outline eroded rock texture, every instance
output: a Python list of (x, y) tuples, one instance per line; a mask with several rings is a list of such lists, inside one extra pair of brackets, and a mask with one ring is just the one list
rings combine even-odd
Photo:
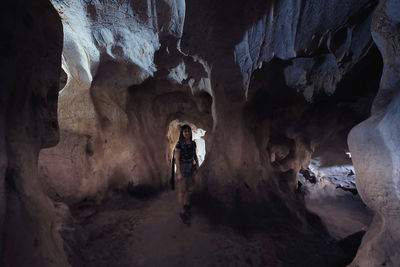
[[(370, 25), (376, 1), (190, 1), (140, 1), (115, 3), (106, 1), (70, 1), (52, 1), (63, 21), (65, 36), (64, 40), (63, 67), (68, 77), (64, 89), (60, 92), (58, 113), (62, 132), (60, 145), (41, 152), (40, 164), (47, 189), (54, 196), (73, 202), (88, 197), (100, 197), (111, 186), (124, 186), (130, 181), (136, 185), (165, 186), (168, 182), (170, 151), (167, 136), (169, 122), (176, 119), (189, 121), (208, 132), (206, 139), (207, 155), (198, 177), (198, 192), (223, 203), (226, 207), (237, 208), (235, 203), (262, 204), (268, 212), (280, 223), (285, 220), (296, 220), (301, 225), (307, 225), (306, 213), (296, 192), (298, 171), (308, 166), (312, 154), (318, 146), (338, 136), (345, 136), (351, 127), (368, 116), (364, 106), (369, 106), (374, 95), (374, 88), (362, 93), (360, 97), (344, 81), (366, 56), (372, 62), (376, 55), (370, 33)], [(60, 159), (57, 163), (49, 164), (56, 157)]]
[(351, 132), (348, 140), (351, 151), (356, 172), (356, 180), (357, 188), (366, 204), (374, 210), (375, 216), (369, 230), (364, 238), (359, 251), (353, 263), (354, 266), (397, 266), (400, 262), (399, 242), (400, 238), (399, 222), (400, 210), (400, 196), (399, 149), (400, 141), (399, 137), (400, 101), (399, 89), (400, 85), (400, 30), (399, 1), (381, 1), (374, 15), (372, 26), (372, 35), (382, 55), (384, 65), (380, 87), (378, 94), (374, 101), (371, 117), (354, 128)]
[[(296, 247), (305, 248), (301, 242), (308, 242), (318, 248), (328, 240), (323, 231), (305, 209), (301, 195), (297, 191), (297, 172), (308, 167), (312, 154), (332, 139), (343, 139), (352, 127), (369, 116), (369, 108), (376, 91), (373, 85), (379, 75), (379, 58), (370, 33), (371, 21), (377, 2), (372, 0), (308, 1), (221, 1), (205, 0), (73, 1), (51, 0), (62, 20), (64, 32), (63, 72), (59, 81), (60, 26), (53, 11), (54, 20), (44, 23), (47, 17), (37, 13), (47, 9), (37, 5), (25, 8), (33, 12), (33, 21), (44, 22), (38, 25), (20, 14), (13, 19), (25, 22), (27, 34), (23, 37), (34, 35), (34, 41), (29, 49), (17, 48), (29, 43), (14, 37), (16, 33), (6, 28), (13, 49), (24, 52), (18, 60), (9, 58), (4, 68), (15, 68), (10, 73), (22, 73), (26, 76), (10, 76), (3, 80), (9, 88), (18, 88), (4, 92), (1, 122), (4, 126), (0, 172), (8, 182), (2, 187), (7, 205), (0, 209), (5, 216), (5, 229), (25, 218), (24, 210), (34, 213), (43, 232), (29, 241), (43, 251), (50, 239), (59, 240), (56, 233), (50, 238), (51, 220), (44, 222), (39, 218), (52, 218), (50, 204), (39, 192), (43, 189), (54, 199), (72, 203), (89, 198), (100, 199), (110, 187), (124, 187), (128, 182), (160, 188), (168, 184), (171, 150), (167, 135), (171, 120), (188, 121), (207, 131), (205, 160), (196, 178), (198, 198), (212, 200), (217, 214), (224, 210), (235, 210), (229, 219), (247, 218), (244, 222), (232, 223), (239, 227), (255, 226), (254, 230), (288, 231), (282, 237), (282, 253), (292, 250), (293, 246), (284, 246), (292, 240), (300, 240)], [(354, 136), (364, 135), (366, 127), (393, 127), (397, 113), (394, 94), (398, 81), (398, 42), (396, 35), (389, 34), (397, 31), (397, 14), (386, 10), (400, 10), (395, 1), (382, 1), (374, 20), (374, 39), (383, 56), (385, 66), (379, 94), (375, 101), (372, 118), (354, 130)], [(350, 136), (350, 145), (354, 151), (356, 172), (360, 184), (376, 178), (373, 171), (365, 167), (365, 155), (373, 155), (373, 150), (390, 157), (386, 162), (396, 162), (396, 145), (390, 145), (399, 129), (380, 129), (373, 138), (384, 140), (369, 151), (362, 138)], [(391, 173), (381, 165), (374, 170), (393, 180), (392, 195), (376, 202), (375, 193), (361, 189), (363, 198), (378, 214), (375, 226), (381, 218), (395, 218), (397, 174), (393, 164)], [(58, 117), (61, 130), (61, 139), (58, 145), (41, 151), (39, 162), (41, 187), (36, 178), (36, 164), (38, 149), (56, 144), (55, 104), (59, 84), (64, 87), (59, 93)], [(65, 265), (65, 257), (59, 255), (60, 242), (48, 249), (49, 261), (42, 264), (43, 257), (36, 257), (37, 265)], [(356, 262), (368, 261), (368, 240), (373, 239), (373, 229), (367, 235)], [(386, 235), (392, 235), (394, 243), (400, 240), (394, 230), (396, 219), (386, 220)], [(394, 263), (398, 256), (384, 256), (378, 252), (370, 262), (389, 259)], [(18, 238), (11, 233), (4, 242), (12, 251)], [(331, 260), (318, 258), (313, 265), (324, 264)], [(354, 80), (362, 80), (365, 89), (355, 86)], [(376, 192), (386, 192), (386, 187), (375, 186)], [(301, 249), (291, 259), (300, 259)], [(26, 195), (34, 199), (19, 198)], [(50, 117), (51, 123), (43, 122)], [(54, 32), (44, 31), (50, 27)]]
[[(185, 3), (181, 1), (139, 1), (118, 3), (103, 1), (96, 1), (89, 4), (84, 1), (76, 1), (72, 3), (61, 1), (52, 1), (64, 22), (65, 37), (64, 42), (63, 65), (68, 78), (64, 89), (60, 92), (58, 113), (62, 135), (61, 145), (41, 152), (41, 162), (44, 180), (50, 185), (49, 190), (65, 199), (78, 200), (88, 196), (97, 196), (112, 186), (123, 186), (129, 182), (139, 185), (147, 185), (159, 187), (165, 186), (169, 172), (170, 149), (168, 145), (167, 133), (169, 122), (175, 119), (194, 121), (201, 127), (208, 130), (212, 128), (211, 108), (212, 98), (207, 92), (202, 92), (200, 88), (207, 88), (208, 75), (201, 63), (189, 56), (185, 56), (179, 49), (178, 41), (181, 37), (185, 15)], [(54, 156), (58, 157), (60, 161), (54, 162)]]
[[(71, 177), (72, 172), (63, 172), (58, 180), (62, 183), (52, 187), (61, 192), (60, 184), (72, 182), (81, 190), (60, 193), (63, 197), (78, 198), (97, 192), (108, 185), (109, 178), (117, 171), (121, 184), (130, 180), (137, 184), (163, 185), (167, 182), (169, 151), (166, 140), (167, 125), (174, 119), (185, 119), (207, 130), (212, 130), (207, 136), (207, 156), (201, 183), (227, 204), (232, 201), (239, 187), (252, 188), (245, 198), (256, 200), (266, 196), (265, 192), (257, 192), (261, 181), (270, 180), (273, 162), (285, 159), (285, 163), (278, 164), (291, 191), (297, 187), (296, 173), (308, 163), (317, 141), (311, 139), (323, 139), (317, 134), (312, 138), (299, 137), (293, 125), (278, 128), (271, 116), (275, 111), (293, 121), (302, 116), (308, 119), (304, 112), (309, 108), (308, 102), (318, 102), (318, 95), (333, 94), (338, 83), (370, 50), (372, 43), (369, 29), (375, 1), (363, 1), (326, 3), (322, 1), (234, 2), (192, 1), (188, 3), (181, 1), (146, 1), (113, 3), (98, 1), (88, 3), (81, 1), (70, 2), (52, 1), (64, 22), (65, 37), (64, 42), (63, 65), (68, 77), (65, 88), (60, 93), (59, 116), (61, 128), (70, 133), (87, 136), (89, 149), (80, 149), (81, 153), (73, 156), (92, 161), (82, 167), (82, 171), (93, 174), (81, 178)], [(71, 147), (57, 147), (41, 153), (44, 160), (52, 155), (70, 155), (72, 147), (71, 142), (67, 142)], [(52, 177), (58, 168), (53, 164), (53, 171), (46, 165), (47, 177)], [(49, 178), (50, 183), (58, 183)], [(281, 124), (285, 121), (278, 118)]]
[(63, 36), (61, 20), (52, 5), (47, 1), (8, 1), (2, 2), (1, 15), (1, 46), (3, 53), (0, 68), (1, 77), (0, 106), (0, 229), (0, 266), (67, 266), (68, 262), (63, 250), (63, 243), (55, 223), (54, 206), (48, 197), (43, 194), (38, 178), (37, 161), (40, 148), (52, 146), (58, 142), (57, 101)]

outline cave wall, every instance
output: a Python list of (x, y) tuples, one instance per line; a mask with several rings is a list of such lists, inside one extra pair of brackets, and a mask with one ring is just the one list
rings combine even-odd
[[(212, 66), (211, 79), (214, 127), (208, 142), (213, 148), (207, 151), (206, 164), (202, 176), (205, 186), (216, 196), (223, 196), (225, 202), (231, 202), (237, 195), (238, 188), (242, 198), (249, 202), (267, 198), (269, 193), (281, 191), (276, 186), (280, 181), (271, 165), (271, 158), (266, 151), (273, 130), (268, 118), (275, 112), (276, 122), (280, 122), (283, 127), (276, 135), (284, 135), (297, 140), (286, 165), (277, 175), (287, 171), (283, 178), (292, 193), (297, 187), (296, 172), (308, 162), (314, 147), (308, 143), (312, 140), (301, 140), (300, 129), (288, 129), (292, 126), (284, 125), (285, 117), (291, 112), (303, 113), (299, 109), (308, 105), (297, 96), (302, 96), (309, 102), (315, 102), (320, 95), (332, 95), (343, 76), (361, 60), (371, 48), (372, 41), (369, 29), (376, 1), (283, 1), (257, 1), (247, 2), (241, 1), (229, 2), (229, 9), (227, 1), (190, 1), (186, 7), (186, 17), (181, 44), (182, 52), (189, 54), (195, 54)], [(255, 75), (256, 71), (264, 69), (272, 70), (280, 68), (275, 77), (281, 80), (284, 73), (284, 83), (279, 84), (268, 82), (267, 71), (259, 75)], [(278, 103), (293, 102), (292, 111), (283, 109), (280, 113), (273, 110), (274, 101)], [(260, 102), (258, 109), (248, 109), (254, 99)], [(294, 99), (289, 100), (294, 92)], [(321, 138), (316, 135), (314, 139)]]
[(397, 266), (400, 261), (400, 252), (398, 248), (400, 237), (399, 225), (400, 201), (399, 181), (400, 177), (399, 169), (400, 157), (399, 149), (400, 141), (399, 136), (400, 98), (399, 90), (400, 86), (400, 38), (400, 18), (399, 14), (400, 2), (388, 0), (380, 2), (375, 12), (371, 28), (373, 38), (382, 55), (384, 66), (379, 90), (373, 104), (371, 117), (354, 127), (350, 133), (348, 139), (349, 146), (351, 151), (356, 172), (356, 182), (357, 188), (363, 200), (374, 212), (374, 219), (365, 236), (352, 266)]
[[(310, 103), (321, 95), (332, 95), (338, 83), (368, 52), (372, 45), (369, 29), (376, 1), (271, 1), (235, 2), (231, 3), (207, 1), (144, 1), (113, 3), (105, 1), (85, 2), (52, 1), (63, 21), (65, 36), (64, 40), (63, 67), (68, 77), (65, 88), (60, 92), (58, 114), (63, 137), (73, 140), (80, 136), (79, 152), (73, 151), (72, 141), (41, 152), (41, 165), (43, 179), (50, 189), (65, 198), (78, 199), (107, 189), (113, 182), (120, 185), (132, 181), (136, 184), (147, 184), (158, 187), (166, 184), (168, 176), (168, 156), (165, 147), (167, 124), (178, 117), (186, 117), (197, 125), (205, 124), (207, 129), (214, 129), (207, 137), (208, 150), (204, 172), (201, 176), (202, 188), (215, 189), (214, 195), (223, 197), (225, 202), (231, 202), (237, 189), (245, 184), (253, 189), (259, 188), (259, 182), (273, 176), (270, 157), (264, 150), (268, 143), (270, 123), (266, 122), (269, 115), (258, 115), (258, 121), (249, 119), (248, 104), (262, 91), (275, 90), (277, 86), (289, 88)], [(296, 172), (307, 164), (314, 146), (298, 141), (291, 162), (280, 172), (290, 172), (287, 182), (292, 191), (297, 187)], [(287, 62), (283, 69), (285, 83), (272, 86), (262, 82), (268, 78), (253, 73), (262, 67), (267, 68), (274, 57)], [(147, 114), (149, 108), (158, 109), (158, 101), (165, 103), (163, 112)], [(254, 190), (245, 197), (255, 200), (265, 195)], [(54, 154), (61, 158), (57, 163), (47, 164)], [(146, 87), (153, 97), (146, 95), (141, 87)], [(78, 178), (73, 169), (85, 174)], [(72, 161), (89, 163), (75, 165)], [(67, 169), (60, 174), (57, 169)], [(57, 174), (59, 179), (51, 179)]]
[[(64, 32), (63, 68), (67, 77), (66, 85), (59, 94), (58, 114), (61, 131), (61, 141), (56, 147), (42, 150), (39, 161), (41, 182), (47, 194), (65, 201), (76, 201), (88, 196), (101, 196), (111, 185), (124, 186), (128, 181), (159, 187), (166, 185), (169, 172), (167, 131), (169, 122), (176, 119), (190, 121), (207, 131), (207, 156), (198, 176), (198, 192), (206, 192), (229, 207), (238, 200), (248, 203), (284, 203), (274, 208), (277, 215), (284, 206), (285, 212), (305, 223), (304, 207), (295, 192), (297, 185), (297, 171), (307, 166), (317, 143), (336, 133), (330, 129), (341, 126), (338, 131), (351, 127), (340, 119), (346, 112), (329, 117), (318, 114), (326, 96), (334, 96), (339, 83), (370, 52), (374, 40), (382, 54), (385, 66), (380, 90), (374, 104), (372, 118), (354, 129), (349, 140), (354, 159), (359, 187), (364, 200), (378, 213), (355, 262), (370, 261), (368, 251), (374, 251), (373, 259), (396, 261), (396, 253), (379, 253), (372, 244), (388, 237), (394, 243), (399, 240), (395, 230), (396, 220), (392, 207), (397, 208), (396, 170), (391, 172), (377, 168), (375, 175), (364, 166), (366, 143), (360, 141), (366, 128), (377, 129), (374, 125), (393, 127), (397, 112), (394, 94), (398, 81), (397, 38), (373, 28), (373, 40), (370, 33), (371, 20), (377, 1), (195, 1), (136, 1), (119, 3), (107, 1), (71, 1), (52, 0), (53, 4), (62, 20)], [(388, 189), (394, 195), (376, 199), (374, 193), (370, 193), (361, 185), (383, 173), (393, 187)], [(398, 128), (381, 128), (377, 134), (382, 141), (370, 151), (379, 151), (395, 138), (385, 133), (398, 133)], [(377, 17), (383, 12), (382, 17), (396, 22), (396, 14), (380, 11), (387, 4), (394, 10), (399, 10), (394, 1), (381, 2), (372, 27), (379, 25)], [(383, 237), (372, 242), (376, 227), (385, 222)], [(386, 162), (396, 162), (396, 151), (385, 151), (380, 154), (391, 155)], [(387, 187), (364, 186), (379, 192)], [(1, 169), (4, 174), (8, 166)], [(302, 128), (301, 122), (308, 124)]]
[(211, 129), (212, 125), (210, 92), (205, 91), (209, 88), (208, 74), (204, 66), (197, 60), (180, 52), (178, 41), (182, 34), (185, 11), (185, 1), (145, 1), (125, 2), (118, 5), (105, 1), (90, 2), (78, 1), (71, 3), (64, 1), (52, 1), (64, 23), (64, 32), (63, 69), (68, 77), (65, 86), (59, 95), (58, 115), (61, 129), (61, 141), (58, 146), (41, 151), (39, 163), (43, 182), (49, 195), (66, 200), (77, 201), (89, 196), (101, 199), (104, 193), (110, 187), (124, 187), (129, 181), (136, 185), (146, 185), (159, 188), (167, 185), (170, 158), (167, 135), (169, 122), (174, 119), (195, 120), (206, 129)]
[(37, 162), (39, 150), (56, 144), (58, 140), (57, 105), (58, 86), (61, 67), (61, 59), (63, 35), (61, 20), (52, 5), (47, 1), (19, 1), (2, 1), (1, 16), (1, 45), (3, 53), (0, 67), (1, 71), (0, 112), (0, 223), (0, 266), (69, 266), (63, 250), (63, 241), (59, 235), (55, 220), (54, 205), (42, 191), (38, 177)]
[[(2, 61), (2, 86), (1, 99), (0, 120), (2, 127), (0, 172), (2, 179), (0, 188), (1, 248), (3, 259), (16, 265), (67, 265), (60, 239), (53, 223), (53, 203), (42, 192), (42, 188), (62, 198), (83, 197), (105, 189), (111, 181), (122, 184), (129, 180), (160, 186), (165, 183), (168, 172), (168, 154), (166, 132), (169, 122), (174, 119), (188, 120), (205, 129), (212, 130), (207, 142), (209, 149), (201, 174), (202, 188), (228, 204), (237, 196), (238, 188), (247, 188), (241, 196), (247, 201), (258, 201), (272, 193), (259, 185), (264, 181), (284, 199), (296, 188), (295, 173), (306, 165), (315, 145), (300, 135), (292, 136), (304, 130), (280, 125), (284, 116), (292, 120), (308, 114), (309, 102), (318, 103), (320, 94), (334, 95), (338, 82), (370, 51), (371, 43), (369, 28), (375, 1), (326, 3), (322, 1), (233, 3), (232, 9), (223, 9), (225, 2), (192, 1), (185, 6), (183, 1), (137, 2), (116, 7), (108, 2), (53, 2), (63, 20), (65, 30), (63, 64), (67, 77), (65, 88), (60, 92), (58, 113), (61, 127), (61, 142), (57, 147), (44, 150), (41, 166), (42, 184), (38, 181), (36, 164), (39, 149), (55, 145), (58, 139), (56, 115), (61, 43), (61, 25), (53, 9), (46, 1), (32, 3), (21, 1), (4, 4), (2, 33), (8, 40), (2, 43), (9, 52)], [(398, 239), (398, 144), (397, 139), (398, 99), (398, 22), (396, 1), (381, 1), (372, 24), (373, 39), (382, 53), (384, 68), (379, 93), (375, 100), (371, 118), (354, 128), (348, 139), (357, 174), (357, 186), (364, 200), (376, 213), (374, 221), (364, 240), (354, 264), (375, 266), (380, 264), (393, 265), (400, 260), (396, 250)], [(287, 105), (283, 110), (262, 107), (269, 97)], [(281, 84), (274, 84), (265, 76), (277, 69)], [(334, 11), (341, 10), (334, 19), (328, 15)], [(317, 139), (326, 132), (322, 130), (312, 138)], [(271, 123), (271, 114), (281, 119)], [(280, 96), (282, 88), (291, 92)], [(57, 163), (51, 160), (58, 157), (63, 159)], [(342, 123), (334, 121), (330, 128)], [(314, 126), (324, 123), (316, 120)]]

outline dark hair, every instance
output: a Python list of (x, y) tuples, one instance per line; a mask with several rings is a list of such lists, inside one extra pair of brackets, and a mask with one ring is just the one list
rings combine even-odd
[[(184, 142), (184, 139), (183, 132), (186, 128), (187, 129), (191, 132), (192, 131), (190, 126), (186, 124), (182, 126), (181, 125), (179, 140), (179, 142)], [(191, 137), (192, 139), (192, 136)]]

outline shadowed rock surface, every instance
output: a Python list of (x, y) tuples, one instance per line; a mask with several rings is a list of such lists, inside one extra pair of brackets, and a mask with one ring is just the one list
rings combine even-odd
[(57, 118), (57, 100), (59, 88), (59, 78), (61, 70), (61, 59), (63, 36), (61, 20), (52, 5), (47, 0), (29, 1), (3, 1), (0, 13), (1, 21), (0, 26), (2, 58), (0, 64), (0, 191), (0, 266), (65, 266), (69, 263), (63, 249), (63, 241), (54, 225), (56, 218), (52, 201), (43, 193), (38, 176), (37, 160), (40, 148), (56, 145), (59, 138)]

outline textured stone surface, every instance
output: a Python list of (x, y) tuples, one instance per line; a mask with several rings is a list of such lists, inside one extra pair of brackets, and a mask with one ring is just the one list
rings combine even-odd
[(139, 1), (131, 2), (125, 1), (120, 3), (105, 1), (92, 1), (88, 3), (84, 1), (55, 1), (51, 1), (58, 11), (64, 23), (64, 34), (63, 67), (68, 76), (66, 87), (60, 92), (59, 109), (59, 118), (62, 128), (85, 134), (97, 133), (100, 127), (108, 123), (118, 124), (120, 128), (126, 127), (127, 119), (125, 111), (127, 88), (132, 85), (141, 83), (156, 71), (154, 60), (155, 51), (160, 49), (160, 41), (164, 38), (170, 47), (171, 53), (176, 50), (176, 39), (181, 36), (185, 10), (184, 1)]
[[(77, 201), (88, 196), (101, 197), (110, 186), (124, 186), (129, 181), (159, 187), (167, 184), (169, 172), (170, 146), (166, 137), (169, 123), (175, 119), (188, 121), (206, 130), (207, 156), (198, 176), (198, 192), (207, 192), (230, 207), (237, 200), (247, 203), (268, 203), (272, 214), (282, 214), (282, 207), (275, 204), (278, 199), (283, 199), (290, 215), (285, 220), (298, 220), (307, 225), (304, 212), (295, 193), (298, 171), (307, 167), (315, 148), (337, 136), (341, 136), (368, 114), (357, 114), (361, 108), (370, 105), (371, 95), (355, 104), (354, 97), (358, 92), (342, 94), (352, 88), (342, 84), (342, 93), (335, 94), (338, 85), (348, 74), (370, 51), (372, 41), (369, 30), (375, 1), (297, 1), (255, 2), (171, 1), (145, 1), (132, 3), (126, 2), (118, 6), (105, 1), (77, 2), (52, 1), (63, 20), (65, 30), (63, 64), (68, 80), (59, 97), (59, 120), (64, 133), (58, 146), (42, 151), (40, 163), (43, 177), (49, 193), (68, 201)], [(332, 100), (324, 100), (324, 95), (333, 95)], [(54, 155), (62, 156), (54, 164)]]
[[(198, 112), (210, 114), (211, 103), (206, 97), (199, 94), (200, 88), (209, 88), (206, 77), (207, 73), (202, 65), (190, 57), (183, 55), (179, 50), (178, 40), (182, 34), (185, 9), (185, 1), (144, 1), (126, 2), (118, 4), (105, 1), (97, 1), (89, 3), (85, 1), (52, 1), (63, 20), (65, 36), (64, 40), (63, 67), (68, 77), (66, 85), (60, 93), (58, 114), (61, 128), (70, 134), (63, 135), (64, 140), (57, 147), (42, 151), (40, 163), (44, 170), (51, 174), (49, 179), (45, 179), (55, 191), (66, 191), (61, 185), (65, 182), (71, 185), (68, 196), (77, 199), (103, 191), (115, 180), (117, 185), (122, 186), (129, 182), (159, 187), (164, 185), (169, 174), (169, 150), (166, 140), (168, 122), (180, 116), (197, 116)], [(90, 157), (85, 153), (77, 153), (74, 162), (79, 163), (90, 159), (91, 164), (80, 164), (77, 169), (72, 161), (63, 161), (61, 156), (58, 161), (54, 161), (52, 155), (69, 155), (75, 139), (74, 135), (86, 136), (92, 140), (93, 153)], [(143, 88), (135, 87), (154, 76), (162, 77), (163, 83), (154, 81), (143, 84)], [(57, 172), (63, 166), (75, 172)], [(77, 145), (82, 152), (86, 149), (84, 142)], [(203, 119), (202, 124), (206, 123), (210, 129), (210, 119)], [(190, 96), (192, 90), (197, 92), (196, 97)], [(188, 84), (186, 88), (178, 84), (184, 82)], [(51, 178), (58, 173), (57, 181)], [(73, 184), (80, 190), (73, 191)], [(77, 175), (79, 169), (82, 175)]]
[[(274, 134), (284, 137), (283, 143), (295, 142), (289, 146), (291, 153), (281, 165), (280, 173), (284, 173), (292, 189), (296, 187), (296, 172), (303, 166), (307, 166), (316, 141), (323, 139), (316, 134), (313, 140), (295, 130), (301, 123), (283, 123), (289, 121), (294, 122), (302, 117), (306, 120), (307, 103), (302, 102), (301, 93), (306, 92), (306, 98), (311, 101), (313, 96), (319, 96), (321, 90), (331, 94), (345, 73), (364, 56), (371, 44), (369, 26), (375, 1), (334, 2), (322, 1), (274, 1), (230, 2), (230, 9), (224, 8), (228, 1), (189, 1), (186, 8), (186, 16), (181, 45), (183, 53), (198, 55), (212, 67), (211, 77), (214, 127), (208, 139), (213, 148), (207, 152), (205, 163), (208, 167), (207, 174), (202, 175), (210, 190), (217, 190), (214, 194), (233, 199), (238, 187), (247, 197), (259, 199), (264, 193), (256, 194), (264, 178), (271, 177), (271, 161), (264, 149), (269, 146), (274, 150), (275, 144), (269, 141)], [(244, 184), (255, 190), (247, 193)], [(333, 121), (323, 126), (327, 128), (334, 125)], [(285, 74), (283, 84), (281, 74)], [(335, 18), (331, 16), (335, 9)], [(268, 76), (273, 71), (275, 75)], [(212, 177), (224, 177), (216, 179)]]
[(1, 46), (3, 53), (0, 65), (0, 103), (0, 228), (0, 266), (68, 266), (68, 262), (63, 250), (63, 242), (58, 232), (54, 227), (55, 217), (54, 206), (48, 197), (43, 194), (38, 177), (37, 160), (40, 148), (51, 146), (56, 144), (58, 140), (58, 127), (56, 115), (63, 35), (61, 21), (53, 7), (48, 1), (6, 1), (2, 2), (0, 27), (2, 39)]
[[(250, 119), (259, 110), (248, 111), (260, 92), (273, 91), (273, 86), (289, 87), (291, 102), (301, 106), (302, 111), (307, 110), (307, 103), (301, 100), (312, 101), (322, 94), (333, 95), (339, 80), (365, 56), (372, 44), (369, 27), (375, 1), (339, 1), (334, 3), (321, 1), (281, 1), (266, 3), (262, 1), (247, 2), (235, 1), (227, 9), (224, 2), (202, 1), (154, 1), (124, 2), (118, 5), (104, 1), (81, 2), (53, 1), (53, 3), (63, 20), (65, 36), (64, 41), (63, 67), (68, 77), (66, 85), (60, 94), (58, 111), (61, 128), (97, 140), (93, 160), (103, 174), (97, 175), (88, 166), (84, 173), (94, 173), (87, 178), (94, 187), (86, 193), (99, 191), (116, 169), (124, 169), (119, 180), (123, 183), (130, 180), (137, 184), (163, 185), (167, 182), (169, 152), (165, 140), (170, 120), (184, 118), (209, 131), (206, 142), (212, 149), (207, 152), (202, 182), (203, 188), (215, 189), (214, 195), (223, 196), (225, 202), (232, 201), (237, 187), (246, 184), (253, 189), (259, 188), (259, 182), (271, 178), (271, 159), (275, 152), (264, 157), (262, 145), (273, 151), (278, 147), (273, 142), (268, 145), (268, 137), (256, 136), (263, 133), (271, 136), (271, 124), (267, 122), (274, 108), (262, 111), (257, 120)], [(293, 190), (297, 185), (296, 174), (302, 167), (307, 166), (315, 144), (307, 144), (295, 132), (284, 134), (289, 139), (298, 140), (278, 169), (279, 173), (287, 173), (287, 182)], [(267, 85), (263, 76), (254, 74), (262, 65), (264, 70), (276, 67), (284, 74), (284, 83)], [(112, 159), (122, 154), (127, 156), (119, 163)], [(307, 113), (298, 112), (298, 116), (287, 116), (293, 121)], [(273, 58), (284, 60), (282, 64), (271, 63)], [(64, 149), (59, 146), (50, 150), (59, 150), (58, 154), (64, 154)], [(257, 193), (251, 192), (246, 197), (258, 199)], [(286, 108), (296, 109), (292, 104), (287, 103)], [(47, 152), (43, 150), (41, 158), (45, 159)], [(67, 180), (67, 176), (61, 175), (60, 180)], [(284, 129), (275, 135), (283, 135)]]
[(387, 0), (389, 1), (381, 1), (375, 13), (372, 28), (372, 35), (382, 55), (384, 65), (379, 92), (375, 99), (370, 118), (353, 128), (349, 136), (348, 142), (353, 156), (353, 160), (356, 172), (356, 180), (357, 188), (364, 201), (375, 213), (374, 219), (363, 241), (352, 266), (397, 266), (400, 261), (399, 241), (400, 237), (400, 216), (400, 174), (399, 170), (400, 164), (400, 141), (399, 137), (400, 129), (399, 121), (400, 115), (400, 44), (399, 40), (400, 32), (400, 18), (399, 13), (400, 5), (398, 1)]

